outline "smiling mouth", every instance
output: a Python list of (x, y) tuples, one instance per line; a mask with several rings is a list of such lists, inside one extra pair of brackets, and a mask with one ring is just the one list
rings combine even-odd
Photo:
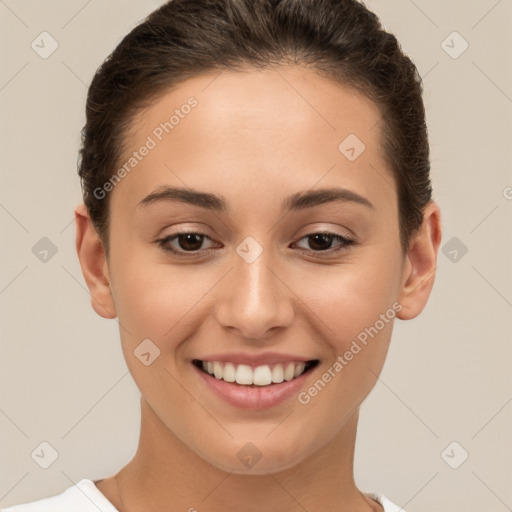
[(193, 364), (205, 373), (220, 380), (230, 383), (251, 387), (256, 387), (267, 386), (293, 380), (308, 372), (319, 364), (319, 360), (313, 360), (305, 362), (294, 362), (263, 365), (252, 367), (248, 365), (227, 362), (213, 361), (205, 361), (194, 359)]

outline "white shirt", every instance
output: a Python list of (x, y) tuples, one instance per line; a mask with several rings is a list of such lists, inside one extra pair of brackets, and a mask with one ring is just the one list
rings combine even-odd
[[(1, 509), (0, 512), (119, 512), (105, 496), (100, 491), (92, 480), (85, 478), (59, 494), (38, 500)], [(394, 504), (382, 495), (373, 493), (367, 493), (365, 494), (381, 504), (386, 512), (405, 512), (402, 508)]]

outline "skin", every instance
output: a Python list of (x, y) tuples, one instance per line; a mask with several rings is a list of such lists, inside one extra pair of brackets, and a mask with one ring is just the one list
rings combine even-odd
[[(402, 307), (396, 316), (403, 320), (415, 318), (424, 308), (432, 289), (441, 234), (440, 209), (433, 201), (425, 207), (423, 225), (413, 235), (406, 255), (400, 249), (396, 185), (379, 146), (379, 109), (365, 97), (305, 68), (287, 67), (206, 74), (180, 83), (134, 119), (127, 138), (127, 157), (141, 146), (156, 127), (193, 95), (199, 103), (111, 192), (108, 258), (83, 204), (76, 207), (77, 251), (95, 312), (106, 318), (118, 317), (123, 351), (129, 369), (141, 393), (141, 430), (138, 450), (132, 460), (118, 473), (119, 494), (114, 476), (97, 482), (98, 489), (121, 511), (189, 510), (208, 511), (378, 511), (383, 507), (358, 490), (352, 475), (359, 407), (375, 384), (385, 362), (393, 327), (392, 320), (306, 405), (293, 398), (262, 411), (241, 410), (217, 398), (197, 375), (190, 361), (221, 352), (281, 352), (321, 360), (302, 389), (307, 389), (347, 350), (359, 333), (376, 322), (397, 301)], [(283, 198), (298, 192), (340, 186), (360, 194), (373, 204), (373, 209), (354, 202), (332, 202), (289, 213), (280, 209)], [(215, 212), (181, 202), (161, 201), (138, 207), (141, 200), (160, 186), (182, 186), (223, 196), (230, 210)], [(178, 258), (154, 242), (181, 229), (208, 235), (194, 247), (214, 252)], [(356, 243), (326, 257), (309, 235), (323, 231), (353, 238)], [(351, 132), (364, 142), (366, 150), (351, 163), (337, 148)], [(248, 235), (256, 239), (264, 251), (253, 263), (247, 263), (235, 250)], [(147, 367), (132, 352), (147, 337), (160, 348), (160, 356)], [(263, 454), (251, 469), (242, 465), (236, 454), (249, 441)], [(167, 245), (184, 252), (190, 247), (176, 239)], [(320, 248), (337, 248), (340, 241), (333, 239)]]

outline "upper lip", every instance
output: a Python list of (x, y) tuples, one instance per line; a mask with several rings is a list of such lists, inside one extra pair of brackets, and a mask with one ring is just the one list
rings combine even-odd
[(285, 354), (273, 352), (268, 352), (255, 354), (236, 352), (234, 353), (223, 353), (215, 354), (198, 358), (201, 361), (212, 362), (216, 361), (221, 362), (230, 362), (238, 364), (245, 364), (251, 366), (256, 366), (282, 363), (297, 362), (306, 362), (316, 360), (316, 358), (305, 358), (305, 357), (293, 354)]

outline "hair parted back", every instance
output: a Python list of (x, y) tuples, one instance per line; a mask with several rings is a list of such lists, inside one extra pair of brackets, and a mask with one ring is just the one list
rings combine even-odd
[(354, 88), (376, 104), (381, 113), (380, 138), (386, 162), (397, 183), (400, 237), (403, 252), (407, 250), (411, 234), (422, 224), (424, 206), (431, 200), (432, 190), (430, 179), (429, 144), (422, 93), (422, 81), (414, 64), (403, 52), (395, 36), (385, 31), (376, 15), (367, 9), (363, 2), (355, 0), (170, 0), (157, 9), (125, 36), (96, 72), (89, 89), (78, 166), (84, 201), (92, 221), (108, 252), (109, 196), (99, 200), (94, 194), (116, 171), (123, 154), (125, 136), (136, 114), (151, 102), (182, 81), (215, 70), (240, 70), (290, 64), (302, 65), (343, 85)]

